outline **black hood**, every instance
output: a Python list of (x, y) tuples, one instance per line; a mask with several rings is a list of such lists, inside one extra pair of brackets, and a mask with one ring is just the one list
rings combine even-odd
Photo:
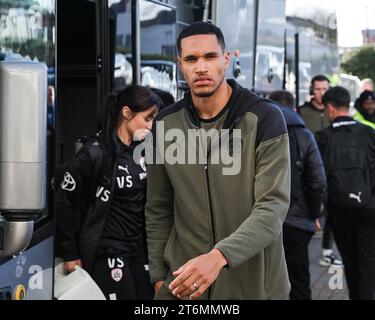
[(364, 109), (361, 104), (362, 104), (359, 98), (357, 99), (356, 99), (354, 107), (366, 120), (371, 122), (375, 122), (375, 115), (369, 115)]
[(281, 106), (279, 106), (279, 107), (283, 114), (285, 120), (288, 127), (301, 127), (305, 128), (305, 125), (303, 120), (300, 115), (296, 112), (287, 107)]

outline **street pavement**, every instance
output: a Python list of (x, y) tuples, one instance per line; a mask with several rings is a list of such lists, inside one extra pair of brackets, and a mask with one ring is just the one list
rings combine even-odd
[[(310, 243), (309, 248), (310, 270), (310, 274), (312, 293), (312, 300), (348, 300), (348, 292), (345, 280), (344, 272), (343, 268), (332, 267), (334, 268), (323, 267), (318, 264), (321, 256), (322, 232), (320, 231), (315, 234)], [(334, 252), (339, 258), (340, 256), (336, 247), (334, 247)]]

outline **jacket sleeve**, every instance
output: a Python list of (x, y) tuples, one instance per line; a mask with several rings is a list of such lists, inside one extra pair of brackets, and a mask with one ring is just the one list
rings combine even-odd
[[(164, 253), (167, 242), (171, 234), (174, 221), (173, 203), (174, 199), (174, 195), (173, 188), (166, 170), (163, 164), (148, 163), (147, 168), (147, 197), (145, 209), (146, 230), (147, 236), (148, 254), (150, 271), (149, 271), (151, 282), (154, 283), (165, 279), (169, 270), (165, 264), (164, 259)], [(154, 159), (156, 159), (156, 151), (154, 146), (153, 151)]]
[(84, 212), (83, 204), (86, 197), (86, 193), (88, 189), (91, 176), (91, 159), (88, 151), (83, 148), (66, 167), (63, 173), (61, 181), (56, 187), (56, 222), (57, 244), (61, 255), (65, 261), (71, 261), (81, 258), (78, 247), (78, 237)]
[(324, 155), (326, 144), (328, 143), (328, 139), (326, 135), (321, 131), (319, 131), (315, 134), (315, 138), (318, 146), (318, 148), (322, 159), (324, 159)]
[(261, 122), (258, 128), (258, 138), (260, 142), (255, 152), (255, 159), (254, 196), (255, 202), (249, 216), (234, 233), (216, 244), (215, 248), (221, 251), (226, 258), (228, 263), (228, 268), (236, 267), (258, 254), (264, 249), (272, 244), (280, 235), (282, 231), (282, 227), (289, 207), (290, 197), (290, 162), (289, 141), (284, 119), (281, 113), (277, 108), (273, 108)]
[(375, 130), (369, 127), (366, 127), (368, 139), (368, 143), (367, 147), (368, 153), (368, 160), (370, 172), (372, 191), (372, 195), (374, 198), (375, 194)]
[(305, 195), (306, 202), (311, 218), (315, 219), (321, 217), (323, 207), (326, 184), (325, 172), (323, 162), (315, 139), (312, 133), (306, 129), (302, 129), (300, 137), (303, 142), (302, 147), (305, 149), (304, 154), (304, 170), (303, 175), (304, 179)]

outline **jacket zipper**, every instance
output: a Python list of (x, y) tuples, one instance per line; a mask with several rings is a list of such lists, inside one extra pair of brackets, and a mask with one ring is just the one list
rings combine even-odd
[[(212, 228), (213, 240), (214, 246), (216, 243), (216, 238), (215, 219), (214, 215), (213, 204), (211, 194), (210, 181), (208, 169), (208, 165), (210, 157), (210, 151), (209, 149), (207, 156), (207, 163), (205, 166), (205, 170), (206, 180), (208, 191), (209, 204), (210, 212), (211, 224)], [(214, 286), (214, 282), (208, 289), (208, 300), (211, 300)], [(232, 131), (236, 124), (238, 120), (236, 119), (228, 130)], [(212, 143), (211, 146), (212, 148)]]
[(213, 235), (213, 241), (215, 245), (216, 243), (216, 239), (215, 222), (213, 208), (211, 194), (210, 182), (208, 170), (208, 165), (205, 165), (206, 180), (208, 188), (209, 205), (210, 209), (210, 214), (212, 227)]
[[(205, 166), (206, 184), (207, 182), (208, 194), (209, 202), (210, 214), (212, 230), (213, 240), (214, 246), (216, 243), (216, 238), (215, 221), (213, 209), (211, 193), (210, 182), (208, 168), (208, 162)], [(211, 300), (212, 293), (214, 284), (213, 284), (209, 287), (208, 292), (208, 300)]]
[(108, 207), (108, 212), (111, 205), (113, 197), (113, 195), (116, 183), (116, 177), (117, 161), (117, 156), (114, 165), (114, 167), (112, 172), (112, 176), (110, 182), (110, 186), (111, 196)]

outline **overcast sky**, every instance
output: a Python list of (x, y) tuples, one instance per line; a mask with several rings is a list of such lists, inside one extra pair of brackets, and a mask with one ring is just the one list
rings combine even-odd
[(337, 1), (336, 0), (338, 25), (338, 41), (340, 46), (348, 47), (357, 46), (361, 46), (363, 42), (361, 30), (368, 28), (371, 29), (375, 29), (375, 0), (341, 0)]

